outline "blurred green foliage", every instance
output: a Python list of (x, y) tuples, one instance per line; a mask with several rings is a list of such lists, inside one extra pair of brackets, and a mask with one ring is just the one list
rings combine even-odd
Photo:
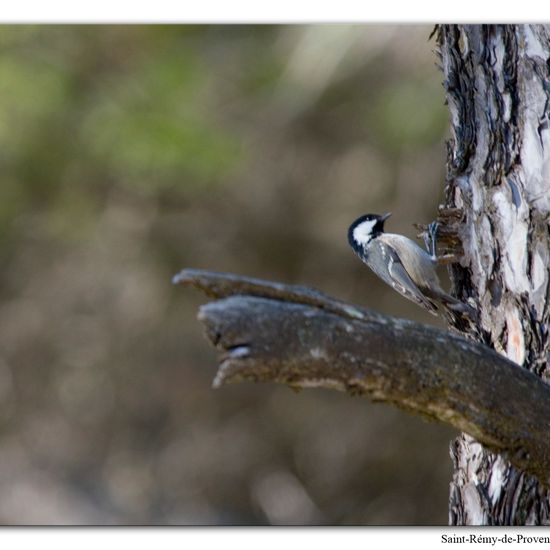
[(402, 149), (411, 150), (418, 149), (439, 142), (447, 126), (447, 119), (442, 109), (434, 108), (441, 100), (441, 89), (439, 83), (433, 80), (412, 79), (405, 82), (395, 80), (385, 93), (378, 96), (366, 118), (366, 125), (374, 130), (380, 141), (380, 145), (392, 153), (399, 153)]
[[(199, 27), (179, 26), (98, 27), (90, 26), (45, 27), (41, 26), (4, 27), (0, 28), (0, 140), (2, 144), (2, 184), (0, 188), (0, 223), (4, 237), (15, 217), (40, 202), (49, 207), (58, 205), (62, 211), (77, 218), (94, 210), (94, 203), (105, 189), (113, 185), (127, 187), (140, 193), (157, 194), (168, 188), (184, 193), (220, 182), (241, 165), (244, 154), (240, 136), (227, 130), (219, 116), (217, 87), (221, 84), (210, 71), (203, 58), (208, 37)], [(67, 195), (77, 200), (74, 211), (67, 209)], [(73, 227), (76, 219), (69, 219), (67, 225)]]
[[(103, 191), (113, 185), (156, 196), (168, 189), (183, 195), (217, 185), (243, 170), (247, 157), (247, 141), (239, 117), (254, 117), (254, 108), (262, 108), (262, 98), (277, 86), (284, 70), (284, 51), (276, 51), (277, 28), (273, 26), (240, 27), (158, 26), (5, 26), (0, 28), (0, 140), (2, 144), (2, 184), (0, 188), (0, 225), (5, 238), (15, 217), (39, 203), (52, 208), (60, 200), (59, 209), (71, 216), (66, 225), (74, 228), (75, 217), (86, 219), (96, 210)], [(397, 71), (384, 87), (369, 81), (368, 97), (358, 106), (363, 115), (361, 130), (373, 136), (373, 144), (392, 155), (404, 148), (418, 148), (438, 141), (446, 123), (446, 114), (439, 104), (441, 96), (438, 80), (420, 75), (404, 82)], [(347, 77), (327, 88), (318, 105), (329, 113), (336, 105), (341, 112), (347, 106), (357, 109), (357, 101), (366, 91)], [(74, 209), (69, 213), (66, 194), (75, 198)], [(374, 63), (374, 72), (386, 70)], [(248, 103), (243, 113), (243, 100)]]

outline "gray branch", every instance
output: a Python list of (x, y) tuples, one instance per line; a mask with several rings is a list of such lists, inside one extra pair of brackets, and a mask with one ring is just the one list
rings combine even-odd
[(332, 298), (313, 289), (206, 271), (187, 269), (174, 277), (174, 282), (198, 288), (217, 300), (200, 307), (198, 318), (205, 325), (208, 338), (223, 354), (213, 386), (242, 381), (268, 381), (286, 384), (294, 388), (325, 387), (368, 396), (374, 400), (388, 402), (408, 411), (447, 423), (471, 435), (490, 449), (505, 455), (515, 466), (535, 476), (546, 486), (550, 486), (550, 387), (538, 377), (481, 344), (444, 330), (379, 314)]

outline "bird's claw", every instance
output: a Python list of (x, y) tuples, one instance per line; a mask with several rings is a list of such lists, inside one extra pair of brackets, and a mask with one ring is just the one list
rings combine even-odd
[(431, 256), (433, 261), (437, 261), (437, 235), (439, 227), (439, 222), (435, 221), (428, 225), (427, 230), (423, 235), (424, 240), (426, 248), (428, 252)]

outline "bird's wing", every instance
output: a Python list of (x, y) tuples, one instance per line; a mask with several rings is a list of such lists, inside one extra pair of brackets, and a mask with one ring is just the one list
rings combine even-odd
[(387, 253), (389, 254), (388, 271), (391, 277), (391, 284), (395, 290), (399, 292), (406, 297), (429, 310), (435, 313), (437, 309), (436, 305), (423, 294), (412, 280), (404, 266), (399, 256), (393, 247), (386, 245)]

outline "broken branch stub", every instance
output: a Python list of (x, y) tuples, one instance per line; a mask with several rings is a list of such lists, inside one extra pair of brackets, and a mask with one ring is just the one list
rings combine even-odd
[(205, 326), (208, 337), (221, 353), (221, 363), (213, 385), (243, 381), (268, 381), (286, 384), (294, 388), (323, 387), (369, 396), (375, 400), (388, 402), (408, 411), (447, 423), (471, 435), (488, 447), (503, 454), (516, 466), (534, 475), (546, 486), (550, 486), (550, 423), (546, 419), (550, 418), (550, 387), (539, 378), (483, 345), (444, 330), (383, 315), (342, 302), (311, 289), (199, 270), (185, 270), (175, 278), (175, 282), (199, 288), (217, 300), (200, 307), (199, 319)]

